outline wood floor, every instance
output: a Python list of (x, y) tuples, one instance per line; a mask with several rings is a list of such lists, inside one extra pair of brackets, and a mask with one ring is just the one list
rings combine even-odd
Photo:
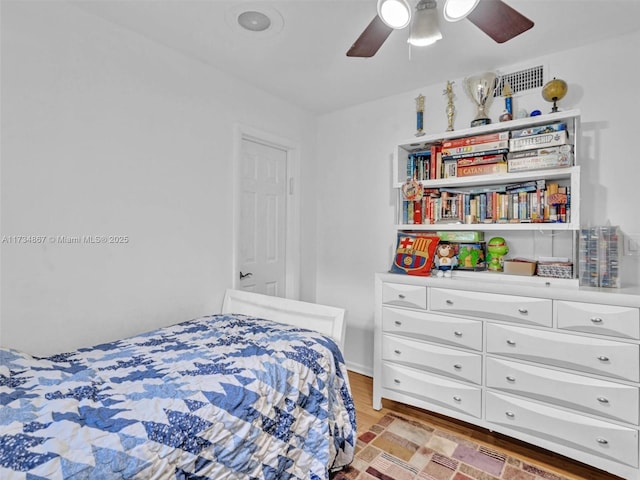
[(485, 444), (516, 457), (533, 462), (547, 469), (576, 480), (620, 480), (620, 478), (542, 449), (537, 448), (523, 442), (462, 422), (389, 400), (383, 400), (383, 408), (378, 411), (372, 408), (372, 378), (367, 376), (349, 371), (349, 378), (352, 392), (356, 406), (356, 411), (358, 426), (358, 433), (364, 433), (382, 417), (389, 413), (395, 413), (415, 418), (429, 423), (441, 429), (447, 430), (472, 439), (476, 442)]

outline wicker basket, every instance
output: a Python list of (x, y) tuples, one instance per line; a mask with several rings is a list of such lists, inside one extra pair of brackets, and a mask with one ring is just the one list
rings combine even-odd
[(572, 263), (568, 262), (539, 262), (537, 268), (537, 275), (543, 277), (564, 278), (571, 279), (573, 272), (573, 267)]

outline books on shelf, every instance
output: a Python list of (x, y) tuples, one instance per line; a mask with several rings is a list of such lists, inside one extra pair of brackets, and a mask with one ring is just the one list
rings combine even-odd
[[(510, 128), (507, 124), (499, 131), (447, 139), (440, 139), (419, 143), (412, 143), (407, 151), (406, 176), (419, 181), (435, 180), (456, 177), (464, 177), (494, 173), (513, 172), (560, 168), (572, 166), (574, 162), (573, 146), (569, 141), (569, 128), (566, 120), (556, 120), (527, 127), (520, 123), (520, 128)], [(493, 165), (493, 167), (478, 168), (481, 165)], [(402, 175), (406, 172), (402, 169), (398, 172)], [(545, 122), (542, 118), (536, 122)]]
[(430, 173), (431, 150), (427, 150), (429, 151), (414, 152), (408, 155), (407, 162), (407, 178), (418, 180), (428, 180), (431, 178)]
[(470, 214), (479, 223), (563, 223), (570, 222), (570, 187), (554, 182), (539, 180), (504, 185), (486, 186), (467, 190), (450, 188), (426, 189), (425, 194), (420, 201), (403, 202), (402, 222), (408, 225), (425, 224), (462, 224)]

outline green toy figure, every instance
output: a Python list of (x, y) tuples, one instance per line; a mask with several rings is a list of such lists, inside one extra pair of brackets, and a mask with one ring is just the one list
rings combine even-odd
[(500, 237), (492, 237), (487, 244), (487, 254), (488, 270), (492, 271), (501, 272), (503, 271), (504, 260), (504, 256), (508, 253), (509, 249), (504, 238)]

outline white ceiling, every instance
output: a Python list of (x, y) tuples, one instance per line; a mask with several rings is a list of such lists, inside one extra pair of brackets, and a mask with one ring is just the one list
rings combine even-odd
[[(467, 20), (456, 23), (439, 22), (444, 39), (432, 46), (408, 49), (408, 29), (394, 31), (374, 57), (366, 59), (345, 57), (346, 51), (376, 14), (376, 0), (255, 0), (251, 1), (189, 0), (73, 0), (74, 5), (258, 86), (264, 90), (314, 112), (324, 113), (383, 97), (413, 90), (483, 71), (519, 64), (529, 59), (640, 29), (640, 0), (504, 0), (510, 5), (535, 22), (534, 28), (503, 44), (497, 44)], [(240, 7), (269, 12), (278, 11), (283, 21), (281, 31), (255, 35), (239, 29), (233, 22)], [(445, 0), (437, 0), (440, 14)]]

